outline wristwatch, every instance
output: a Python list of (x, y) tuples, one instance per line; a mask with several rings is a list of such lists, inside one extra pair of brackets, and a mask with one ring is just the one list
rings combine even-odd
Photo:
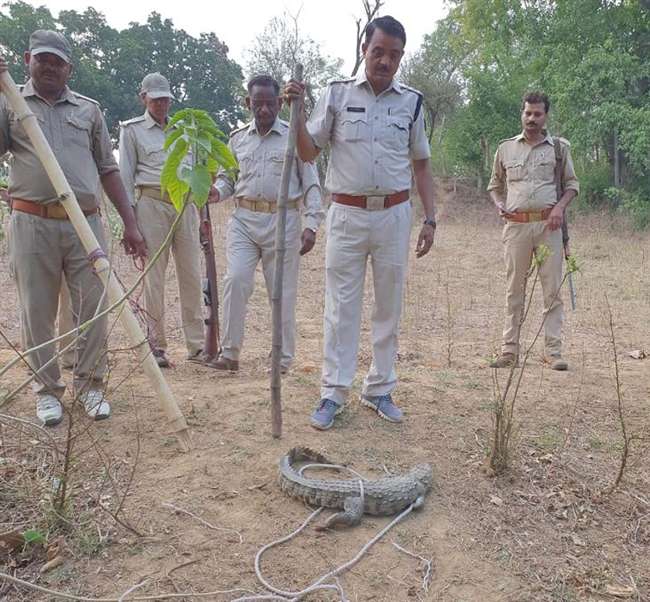
[(423, 225), (427, 225), (433, 227), (435, 230), (436, 226), (436, 221), (433, 219), (426, 219), (423, 221)]

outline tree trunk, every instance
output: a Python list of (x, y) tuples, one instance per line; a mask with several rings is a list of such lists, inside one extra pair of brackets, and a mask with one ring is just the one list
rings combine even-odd
[(617, 189), (622, 187), (621, 167), (621, 154), (619, 144), (618, 130), (615, 130), (613, 136), (613, 156), (614, 178), (614, 185)]

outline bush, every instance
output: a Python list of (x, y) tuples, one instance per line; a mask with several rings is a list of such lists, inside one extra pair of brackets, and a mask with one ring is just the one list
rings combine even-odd
[(603, 205), (611, 200), (607, 193), (607, 191), (611, 185), (611, 167), (606, 163), (597, 163), (588, 163), (576, 167), (577, 175), (580, 185), (580, 194), (577, 200), (577, 205), (579, 209), (584, 210), (592, 209)]
[(613, 188), (606, 189), (607, 196), (618, 205), (622, 211), (629, 215), (635, 228), (640, 230), (645, 229), (650, 225), (650, 195), (643, 190), (629, 191), (623, 189)]

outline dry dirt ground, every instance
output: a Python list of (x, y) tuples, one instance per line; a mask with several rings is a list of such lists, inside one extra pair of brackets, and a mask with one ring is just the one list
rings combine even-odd
[[(271, 439), (267, 358), (270, 347), (270, 315), (260, 273), (249, 309), (245, 347), (238, 375), (221, 374), (184, 361), (184, 348), (178, 330), (178, 293), (170, 275), (168, 298), (172, 368), (164, 372), (192, 428), (193, 451), (179, 454), (148, 383), (139, 370), (126, 379), (135, 362), (129, 353), (113, 353), (110, 397), (114, 410), (112, 420), (90, 425), (81, 418), (74, 424), (75, 444), (70, 455), (70, 496), (65, 522), (48, 511), (49, 454), (41, 432), (5, 421), (0, 442), (0, 503), (0, 531), (35, 528), (49, 537), (64, 537), (64, 564), (47, 573), (38, 574), (46, 559), (41, 544), (0, 559), (0, 569), (46, 587), (79, 595), (117, 598), (132, 586), (147, 580), (137, 595), (239, 588), (259, 592), (252, 561), (259, 547), (296, 529), (311, 511), (300, 502), (284, 496), (277, 484), (277, 459), (294, 445), (306, 445), (371, 477), (402, 471), (421, 460), (433, 463), (436, 483), (423, 508), (398, 525), (340, 580), (349, 600), (403, 601), (410, 600), (470, 601), (650, 600), (650, 473), (648, 392), (650, 359), (632, 359), (628, 351), (650, 349), (648, 235), (634, 234), (623, 223), (604, 215), (574, 219), (573, 245), (583, 270), (576, 278), (578, 310), (567, 310), (564, 347), (571, 371), (557, 374), (540, 364), (538, 344), (525, 373), (516, 409), (516, 433), (510, 470), (492, 479), (481, 471), (492, 431), (492, 371), (486, 366), (500, 339), (504, 285), (499, 221), (483, 201), (471, 200), (469, 192), (443, 190), (435, 249), (424, 259), (411, 258), (398, 366), (400, 381), (395, 397), (407, 415), (403, 425), (387, 424), (358, 404), (359, 383), (370, 362), (368, 317), (373, 295), (368, 287), (357, 380), (347, 409), (330, 432), (315, 432), (307, 422), (318, 396), (322, 338), (324, 240), (302, 261), (298, 309), (298, 357), (294, 369), (283, 379), (284, 437)], [(310, 528), (264, 557), (263, 570), (274, 586), (299, 590), (349, 558), (390, 520), (368, 516), (359, 527), (322, 533)], [(607, 493), (618, 472), (622, 447), (605, 293), (612, 307), (627, 430), (634, 438), (621, 488)], [(17, 300), (0, 243), (1, 328), (13, 342), (19, 341)], [(220, 276), (224, 274), (223, 241), (230, 207), (220, 206), (213, 213)], [(32, 396), (23, 392), (3, 412), (34, 421)], [(0, 582), (1, 601), (52, 599)], [(429, 592), (422, 590), (423, 564), (395, 549), (392, 542), (433, 561)], [(1, 378), (6, 390), (24, 379), (27, 371), (18, 367)], [(50, 431), (63, 451), (68, 433), (68, 420)], [(526, 333), (528, 340), (541, 319), (537, 297)], [(136, 275), (125, 258), (117, 259), (118, 269), (128, 282)], [(119, 326), (110, 341), (113, 349), (126, 345)], [(125, 492), (119, 526), (101, 506), (115, 512)], [(4, 343), (0, 355), (3, 364), (13, 356)], [(310, 600), (335, 600), (335, 595), (319, 593)], [(184, 509), (196, 517), (173, 511), (165, 503)], [(229, 600), (233, 594), (209, 598)]]

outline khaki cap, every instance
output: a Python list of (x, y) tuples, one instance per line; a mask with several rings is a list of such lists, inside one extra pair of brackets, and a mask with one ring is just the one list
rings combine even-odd
[(140, 93), (146, 93), (147, 97), (154, 99), (166, 97), (172, 99), (174, 98), (171, 93), (169, 81), (164, 76), (157, 72), (146, 75), (142, 81)]
[(31, 35), (29, 41), (29, 52), (33, 55), (44, 53), (50, 53), (59, 57), (68, 63), (71, 63), (72, 48), (66, 38), (61, 34), (55, 31), (49, 30), (36, 30)]

